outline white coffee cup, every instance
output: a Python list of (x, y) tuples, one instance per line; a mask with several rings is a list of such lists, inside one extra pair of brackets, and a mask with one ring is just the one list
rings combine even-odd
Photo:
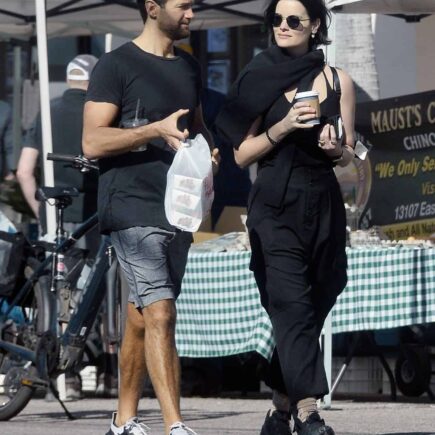
[(312, 90), (313, 91), (299, 92), (294, 96), (294, 102), (303, 102), (308, 104), (316, 110), (316, 117), (312, 119), (305, 121), (301, 121), (307, 124), (316, 125), (320, 124), (320, 117), (321, 115), (320, 110), (319, 95), (318, 91)]

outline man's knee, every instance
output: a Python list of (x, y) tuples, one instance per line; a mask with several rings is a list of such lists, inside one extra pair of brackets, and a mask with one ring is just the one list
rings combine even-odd
[(145, 329), (145, 325), (143, 317), (141, 311), (135, 307), (133, 303), (129, 303), (127, 309), (127, 317), (126, 332), (132, 333), (135, 335), (143, 335)]
[(162, 300), (154, 303), (148, 306), (143, 309), (143, 315), (145, 326), (146, 331), (151, 331), (162, 333), (175, 330), (176, 316), (176, 311), (175, 304), (173, 300)]

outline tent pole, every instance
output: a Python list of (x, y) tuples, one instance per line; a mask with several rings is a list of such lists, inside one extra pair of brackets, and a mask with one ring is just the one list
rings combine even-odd
[(105, 34), (105, 53), (111, 52), (112, 51), (113, 39), (113, 35), (112, 33), (109, 33)]
[(13, 142), (14, 170), (20, 155), (22, 138), (21, 123), (22, 103), (21, 105), (22, 97), (22, 84), (21, 69), (22, 65), (21, 58), (22, 51), (20, 46), (16, 45), (14, 48), (14, 70), (13, 93)]
[[(42, 130), (42, 137), (43, 141), (42, 152), (44, 172), (44, 184), (47, 186), (54, 186), (54, 174), (52, 161), (46, 161), (46, 154), (52, 152), (51, 115), (50, 110), (49, 82), (48, 65), (47, 39), (46, 18), (46, 5), (45, 0), (35, 0), (36, 17), (38, 61), (39, 71), (40, 97)], [(56, 217), (54, 207), (47, 204), (46, 206), (47, 234), (55, 234), (56, 226)]]

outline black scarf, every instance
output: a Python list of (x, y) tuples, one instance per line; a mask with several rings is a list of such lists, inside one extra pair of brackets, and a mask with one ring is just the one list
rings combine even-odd
[(279, 97), (293, 86), (297, 85), (299, 91), (307, 90), (315, 78), (321, 71), (324, 65), (324, 55), (322, 50), (311, 51), (303, 56), (296, 58), (292, 57), (286, 52), (275, 45), (265, 50), (258, 55), (244, 68), (231, 88), (223, 107), (218, 116), (215, 124), (218, 131), (228, 142), (237, 148), (245, 137), (250, 127), (257, 117), (264, 114)]

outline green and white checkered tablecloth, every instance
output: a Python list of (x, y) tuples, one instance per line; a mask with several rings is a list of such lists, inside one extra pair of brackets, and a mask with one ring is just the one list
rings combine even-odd
[(332, 321), (332, 333), (351, 331), (383, 329), (422, 323), (435, 322), (435, 249), (405, 248), (395, 248), (356, 249), (348, 249), (348, 284), (345, 290), (340, 296), (333, 310)]
[(177, 303), (177, 326), (176, 333), (177, 347), (180, 355), (191, 357), (208, 357), (232, 355), (252, 351), (256, 351), (265, 357), (269, 357), (274, 346), (269, 318), (260, 303), (258, 292), (253, 275), (249, 270), (250, 252), (228, 252), (220, 253), (190, 254), (185, 275), (183, 281), (182, 291)]
[[(250, 252), (229, 252), (224, 253), (190, 253), (181, 295), (177, 302), (178, 316), (176, 338), (180, 355), (191, 357), (205, 357), (224, 356), (252, 351), (256, 351), (267, 358), (274, 348), (270, 322), (260, 303), (255, 281), (249, 267)], [(349, 331), (382, 329), (420, 323), (435, 322), (435, 249), (405, 248), (348, 249), (349, 282), (333, 310), (332, 321), (333, 333)]]

